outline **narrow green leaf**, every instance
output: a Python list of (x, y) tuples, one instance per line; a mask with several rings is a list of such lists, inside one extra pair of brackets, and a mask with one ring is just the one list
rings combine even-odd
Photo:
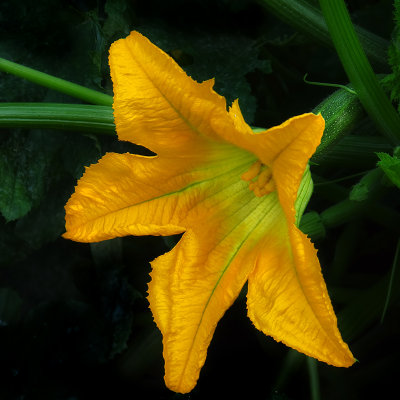
[(377, 169), (373, 169), (375, 170), (370, 171), (355, 185), (353, 187), (349, 195), (350, 200), (358, 202), (364, 201), (368, 199), (375, 189), (379, 183), (382, 176), (381, 170)]

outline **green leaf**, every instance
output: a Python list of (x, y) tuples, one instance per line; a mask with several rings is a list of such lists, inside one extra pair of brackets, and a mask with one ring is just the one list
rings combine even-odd
[(352, 189), (350, 193), (350, 200), (355, 201), (365, 201), (368, 197), (370, 191), (369, 186), (362, 182), (358, 182)]
[(33, 206), (39, 203), (45, 191), (46, 186), (46, 182), (50, 172), (49, 168), (52, 152), (48, 145), (48, 141), (40, 134), (34, 134), (31, 136), (19, 133), (11, 135), (4, 141), (0, 145), (0, 211), (7, 222), (15, 220), (27, 214)]
[(381, 152), (377, 154), (380, 160), (377, 164), (384, 172), (393, 184), (399, 188), (400, 188), (400, 158), (391, 156), (389, 154)]
[(0, 211), (7, 222), (18, 220), (10, 233), (10, 227), (0, 230), (0, 235), (7, 239), (0, 247), (4, 262), (8, 262), (15, 257), (19, 258), (33, 249), (37, 249), (44, 244), (56, 239), (64, 231), (64, 205), (73, 190), (73, 186), (83, 173), (84, 167), (96, 161), (101, 155), (99, 142), (95, 137), (79, 135), (73, 135), (73, 141), (69, 133), (54, 132), (33, 130), (26, 132), (16, 131), (0, 142)]
[(361, 202), (367, 200), (370, 196), (375, 188), (379, 185), (381, 178), (381, 171), (378, 169), (374, 169), (365, 174), (361, 180), (357, 184), (353, 186), (352, 190), (350, 191), (349, 198), (352, 201)]
[(130, 6), (129, 3), (123, 0), (106, 0), (104, 8), (106, 13), (108, 17), (105, 21), (102, 29), (104, 36), (110, 39), (115, 40), (129, 35), (130, 30), (129, 11)]
[(23, 249), (27, 252), (38, 249), (45, 244), (55, 240), (64, 232), (65, 216), (64, 207), (69, 195), (68, 191), (64, 189), (65, 182), (60, 182), (60, 184), (54, 183), (48, 190), (40, 203), (25, 216), (16, 221), (14, 231), (15, 236), (21, 241), (16, 244), (17, 249)]

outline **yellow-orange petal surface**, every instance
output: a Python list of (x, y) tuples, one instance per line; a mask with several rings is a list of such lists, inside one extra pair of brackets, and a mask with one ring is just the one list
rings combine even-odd
[(337, 326), (337, 322), (322, 274), (316, 251), (314, 247), (307, 237), (294, 226), (289, 226), (290, 232), (284, 221), (284, 213), (281, 209), (282, 217), (273, 234), (268, 234), (259, 245), (257, 252), (256, 266), (249, 276), (247, 301), (249, 317), (257, 328), (266, 334), (305, 354), (332, 365), (340, 367), (347, 367), (353, 364), (355, 360), (348, 347), (343, 341)]
[(138, 32), (132, 32), (129, 36), (114, 43), (110, 50), (110, 64), (114, 90), (114, 116), (119, 139), (142, 145), (158, 154), (153, 157), (110, 153), (86, 170), (66, 206), (66, 238), (87, 242), (99, 241), (126, 235), (167, 235), (185, 232), (173, 250), (153, 261), (149, 290), (149, 302), (155, 320), (163, 335), (166, 385), (172, 390), (186, 394), (195, 386), (217, 323), (238, 295), (244, 284), (248, 279), (248, 315), (258, 329), (296, 349), (318, 359), (337, 366), (350, 366), (354, 360), (347, 346), (341, 338), (315, 250), (308, 238), (295, 227), (295, 202), (299, 185), (307, 163), (320, 141), (324, 127), (323, 117), (312, 114), (305, 114), (292, 118), (280, 125), (259, 133), (254, 133), (244, 120), (236, 100), (227, 112), (225, 99), (212, 90), (213, 80), (198, 83), (187, 76), (174, 60)]
[(225, 99), (212, 90), (214, 80), (197, 83), (192, 79), (176, 64), (174, 60), (138, 32), (132, 32), (127, 38), (116, 41), (111, 46), (109, 59), (114, 91), (114, 114), (118, 137), (122, 140), (130, 141), (144, 146), (160, 155), (165, 154), (169, 156), (182, 157), (195, 156), (198, 151), (199, 143), (208, 137), (216, 139), (216, 134), (209, 122), (211, 118), (227, 118), (226, 105)]
[[(220, 196), (218, 209), (205, 211), (203, 216), (199, 213), (197, 223), (187, 230), (183, 237), (173, 250), (152, 262), (152, 279), (149, 285), (149, 300), (151, 309), (156, 322), (163, 335), (165, 367), (165, 382), (170, 389), (182, 393), (186, 393), (192, 390), (196, 383), (205, 360), (208, 347), (218, 322), (225, 312), (235, 300), (255, 265), (255, 254), (253, 250), (266, 232), (273, 230), (278, 220), (280, 207), (275, 193), (261, 198), (248, 191), (246, 182), (240, 182), (230, 201), (224, 196)], [(209, 199), (215, 203), (217, 199)]]
[(202, 214), (207, 205), (220, 193), (227, 187), (240, 180), (240, 176), (255, 158), (251, 154), (229, 145), (210, 146), (208, 153), (203, 155), (204, 159), (201, 164), (198, 159), (193, 160), (184, 158), (173, 160), (163, 157), (146, 157), (128, 154), (107, 153), (98, 163), (87, 168), (66, 205), (66, 229), (65, 238), (83, 242), (94, 242), (127, 235), (170, 235), (183, 232), (200, 211)]

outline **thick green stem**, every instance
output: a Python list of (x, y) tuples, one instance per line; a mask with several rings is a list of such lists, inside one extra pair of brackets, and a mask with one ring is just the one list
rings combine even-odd
[(0, 70), (20, 77), (28, 80), (32, 82), (66, 94), (92, 104), (110, 106), (112, 105), (113, 97), (105, 94), (53, 76), (19, 64), (10, 61), (2, 58), (0, 58)]
[(400, 117), (387, 97), (372, 69), (358, 39), (345, 4), (343, 0), (320, 0), (320, 5), (335, 47), (344, 68), (363, 106), (380, 131), (394, 144), (400, 144)]
[[(329, 34), (327, 25), (319, 9), (316, 8), (304, 0), (257, 0), (260, 4), (274, 14), (280, 19), (300, 32), (304, 32), (320, 42), (333, 47), (333, 43)], [(357, 26), (355, 28), (370, 61), (379, 68), (381, 72), (387, 71), (388, 67), (386, 62), (386, 58), (389, 42), (382, 38), (363, 29)]]
[[(353, 220), (357, 219), (360, 215), (364, 216), (378, 224), (385, 227), (390, 230), (396, 235), (400, 235), (400, 217), (399, 213), (391, 208), (372, 201), (353, 201), (349, 199), (345, 199), (326, 209), (320, 215), (320, 219), (324, 227), (327, 229), (336, 227)], [(303, 219), (307, 217), (308, 213), (303, 216)]]
[[(57, 129), (73, 131), (83, 131), (104, 134), (115, 134), (115, 128), (112, 108), (105, 106), (74, 104), (40, 103), (0, 103), (0, 128), (22, 128)], [(356, 164), (363, 168), (373, 167), (376, 163), (377, 159), (375, 151), (390, 152), (393, 148), (384, 138), (380, 137), (343, 136), (343, 130), (346, 134), (359, 118), (358, 110), (350, 104), (350, 108), (342, 107), (343, 103), (333, 101), (332, 106), (338, 105), (338, 112), (332, 111), (324, 113), (326, 120), (326, 131), (320, 146), (322, 150), (318, 149), (312, 159), (313, 162), (327, 164), (338, 164), (346, 166)], [(322, 104), (325, 110), (327, 104), (324, 100)], [(336, 93), (332, 98), (336, 99)]]
[(112, 108), (108, 106), (73, 104), (41, 103), (0, 103), (0, 128), (26, 128), (57, 129), (73, 131), (80, 131), (113, 135), (115, 134), (115, 128)]
[(361, 202), (357, 202), (346, 199), (332, 206), (324, 211), (320, 214), (321, 220), (323, 224), (326, 228), (331, 228), (335, 227), (352, 220), (358, 217), (366, 208), (366, 204)]

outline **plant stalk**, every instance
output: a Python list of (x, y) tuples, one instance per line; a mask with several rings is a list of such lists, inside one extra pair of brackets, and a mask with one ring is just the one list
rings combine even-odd
[(113, 100), (112, 96), (99, 92), (51, 75), (42, 72), (7, 60), (3, 58), (0, 58), (0, 70), (20, 77), (28, 80), (32, 82), (66, 94), (92, 104), (108, 106), (112, 106)]
[(380, 85), (378, 80), (370, 65), (361, 45), (358, 39), (345, 4), (343, 0), (320, 0), (320, 5), (335, 47), (339, 57), (352, 85), (356, 91), (361, 103), (382, 134), (386, 136), (394, 145), (400, 144), (400, 117), (394, 108)]

